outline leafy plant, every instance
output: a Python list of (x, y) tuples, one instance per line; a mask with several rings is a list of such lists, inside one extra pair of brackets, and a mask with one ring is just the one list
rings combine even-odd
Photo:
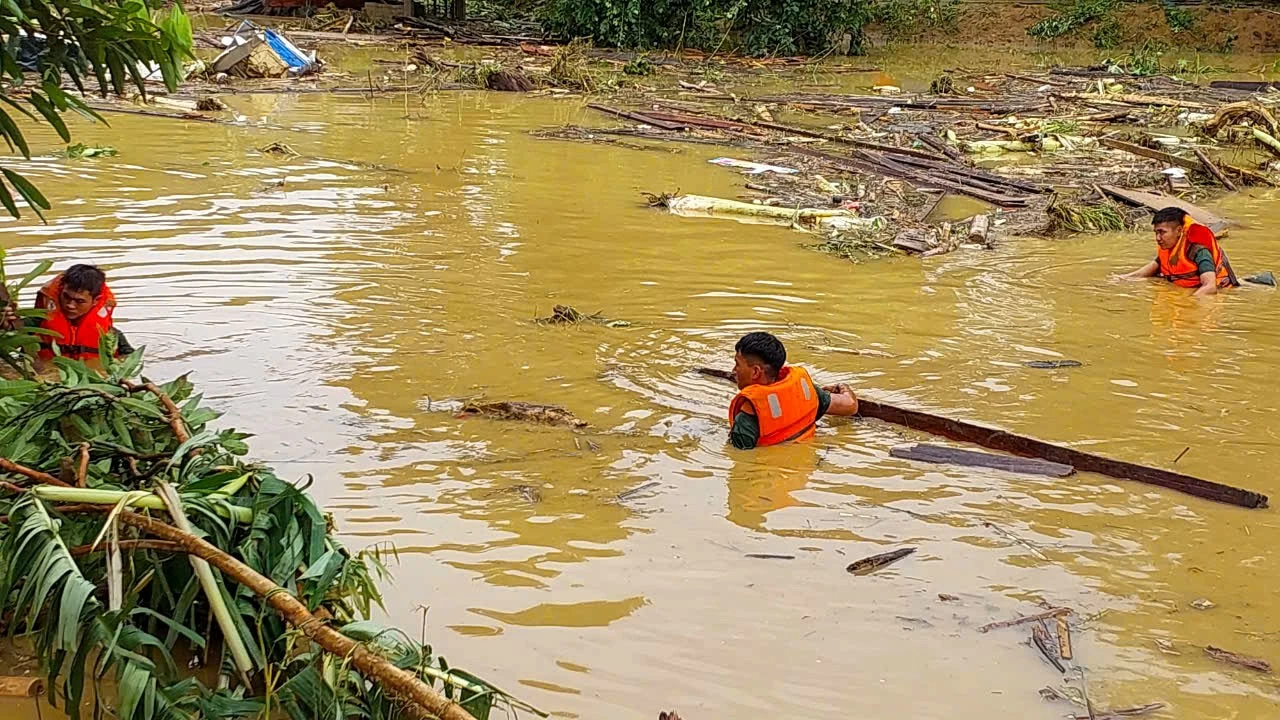
[[(29, 159), (32, 154), (24, 134), (15, 121), (16, 115), (48, 123), (66, 143), (72, 137), (61, 114), (69, 110), (90, 119), (102, 120), (84, 101), (64, 88), (64, 76), (82, 96), (92, 84), (98, 93), (124, 94), (128, 82), (145, 95), (144, 78), (153, 64), (160, 69), (167, 87), (174, 89), (180, 79), (180, 63), (190, 56), (193, 43), (190, 20), (177, 3), (163, 19), (154, 16), (144, 0), (7, 0), (0, 4), (0, 36), (10, 39), (0, 47), (0, 75), (9, 82), (0, 85), (0, 135), (11, 150)], [(14, 196), (15, 192), (43, 220), (42, 211), (52, 207), (42, 193), (20, 174), (0, 166), (0, 203), (14, 218), (20, 215)], [(14, 94), (15, 87), (31, 88), (25, 98)]]
[(1059, 0), (1051, 6), (1056, 10), (1056, 14), (1035, 24), (1028, 29), (1028, 34), (1039, 40), (1051, 40), (1069, 35), (1091, 23), (1108, 16), (1119, 7), (1119, 0)]
[(655, 74), (657, 69), (655, 63), (646, 55), (642, 54), (635, 57), (624, 66), (622, 71), (625, 75), (634, 76), (650, 76)]
[(1110, 49), (1118, 47), (1123, 40), (1123, 29), (1119, 20), (1112, 15), (1106, 15), (1098, 21), (1092, 35), (1092, 42), (1097, 49)]
[(1185, 32), (1191, 29), (1199, 19), (1195, 13), (1184, 8), (1176, 5), (1170, 0), (1161, 0), (1166, 21), (1171, 30), (1175, 33)]
[(956, 28), (959, 15), (959, 0), (878, 0), (870, 7), (870, 20), (878, 25), (887, 37), (894, 40), (902, 40), (934, 30), (950, 30)]

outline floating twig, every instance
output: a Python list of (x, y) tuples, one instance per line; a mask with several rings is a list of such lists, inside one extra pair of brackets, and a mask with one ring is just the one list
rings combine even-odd
[(1066, 673), (1065, 668), (1057, 656), (1056, 651), (1056, 647), (1052, 644), (1047, 630), (1042, 623), (1037, 623), (1032, 625), (1032, 643), (1049, 662), (1057, 669), (1059, 673)]
[(1064, 607), (1057, 607), (1038, 614), (1002, 621), (993, 622), (978, 628), (978, 632), (985, 633), (991, 630), (1017, 626), (1031, 622), (1037, 622), (1062, 615), (1070, 614), (1073, 612), (1070, 608)]
[(1057, 637), (1060, 657), (1067, 660), (1072, 659), (1073, 653), (1069, 626), (1065, 617), (1059, 614), (1056, 618)]
[(795, 555), (762, 553), (748, 553), (744, 556), (748, 558), (759, 559), (792, 560), (795, 560)]
[(632, 489), (620, 493), (615, 497), (619, 501), (625, 501), (637, 495), (660, 485), (661, 483), (657, 481), (653, 481)]

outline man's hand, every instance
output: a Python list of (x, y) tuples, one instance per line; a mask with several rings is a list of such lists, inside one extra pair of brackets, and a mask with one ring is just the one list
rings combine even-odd
[(827, 414), (838, 416), (849, 416), (856, 415), (858, 411), (858, 403), (855, 393), (846, 385), (840, 384), (823, 387), (823, 390), (831, 394), (831, 401)]
[(16, 329), (21, 326), (21, 321), (16, 312), (13, 304), (9, 303), (0, 308), (0, 331), (11, 331)]

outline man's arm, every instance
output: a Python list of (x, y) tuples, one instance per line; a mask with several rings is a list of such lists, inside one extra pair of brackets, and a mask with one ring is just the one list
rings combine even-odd
[(1154, 276), (1158, 273), (1159, 267), (1158, 262), (1153, 260), (1139, 269), (1129, 273), (1118, 276), (1123, 279), (1136, 279), (1149, 278)]
[(758, 443), (760, 435), (759, 423), (754, 415), (740, 411), (735, 417), (731, 427), (730, 436), (730, 441), (733, 447), (742, 450), (754, 449)]
[(830, 394), (830, 404), (825, 414), (837, 416), (852, 416), (858, 413), (858, 401), (853, 391), (844, 384), (824, 387), (823, 389)]
[(1217, 293), (1217, 276), (1215, 271), (1202, 272), (1199, 277), (1201, 285), (1195, 292), (1194, 296), (1199, 297), (1212, 295)]

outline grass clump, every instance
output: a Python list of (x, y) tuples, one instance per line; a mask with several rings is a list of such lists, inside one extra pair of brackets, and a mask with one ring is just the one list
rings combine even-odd
[(1067, 232), (1094, 234), (1109, 232), (1121, 232), (1129, 229), (1129, 223), (1123, 211), (1114, 203), (1107, 201), (1093, 204), (1070, 201), (1057, 201), (1047, 209), (1053, 229)]

